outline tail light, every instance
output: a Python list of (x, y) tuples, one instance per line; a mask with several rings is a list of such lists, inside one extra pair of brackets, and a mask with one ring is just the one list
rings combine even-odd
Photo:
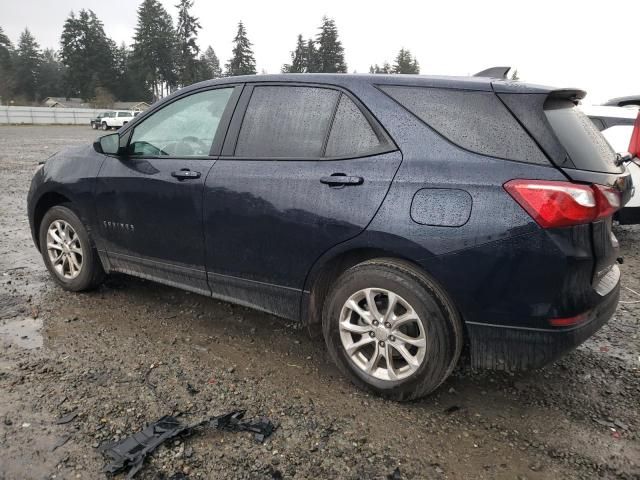
[(628, 150), (632, 157), (640, 157), (640, 110), (635, 122)]
[(504, 185), (505, 189), (524, 210), (543, 228), (555, 228), (589, 223), (601, 218), (611, 216), (620, 206), (620, 193), (615, 189), (600, 185), (583, 185), (560, 181), (530, 180), (516, 179), (508, 182)]

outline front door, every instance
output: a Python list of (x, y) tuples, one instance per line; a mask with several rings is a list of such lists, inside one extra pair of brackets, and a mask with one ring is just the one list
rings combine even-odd
[(233, 299), (247, 305), (290, 318), (298, 318), (300, 299), (306, 275), (317, 258), (331, 247), (359, 234), (372, 219), (387, 192), (393, 177), (401, 161), (401, 155), (373, 118), (360, 108), (356, 99), (338, 89), (307, 85), (246, 85), (234, 115), (221, 156), (212, 169), (206, 182), (204, 211), (207, 267), (210, 286), (214, 296)]
[(202, 293), (210, 294), (206, 279), (202, 220), (203, 210), (202, 198), (204, 181), (215, 161), (213, 146), (217, 130), (226, 128), (221, 120), (235, 87), (227, 87), (196, 92), (179, 98), (163, 107), (134, 126), (125, 157), (107, 157), (97, 178), (96, 195), (97, 216), (104, 240), (111, 269), (178, 286)]

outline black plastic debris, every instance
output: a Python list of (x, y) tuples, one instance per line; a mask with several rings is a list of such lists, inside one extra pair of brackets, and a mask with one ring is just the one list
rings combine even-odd
[(128, 469), (127, 478), (131, 480), (142, 467), (144, 459), (163, 443), (178, 436), (185, 437), (192, 435), (197, 430), (211, 428), (227, 431), (248, 431), (254, 433), (254, 437), (257, 442), (262, 442), (272, 434), (275, 428), (270, 420), (263, 418), (256, 421), (243, 420), (245, 410), (240, 410), (207, 419), (190, 426), (182, 424), (177, 418), (170, 416), (164, 416), (141, 431), (119, 441), (109, 444), (102, 448), (103, 454), (112, 460), (103, 468), (103, 472), (113, 474)]
[(249, 431), (255, 434), (254, 438), (257, 442), (261, 443), (274, 432), (274, 426), (270, 420), (263, 418), (258, 421), (247, 421), (243, 420), (246, 410), (239, 410), (217, 417), (215, 417), (208, 422), (209, 426), (222, 430), (233, 431)]
[(164, 416), (141, 431), (131, 436), (108, 445), (103, 449), (103, 453), (113, 460), (103, 468), (103, 472), (113, 474), (125, 469), (130, 468), (126, 478), (131, 479), (141, 469), (146, 456), (151, 453), (164, 442), (190, 430), (190, 427), (182, 424), (176, 417)]

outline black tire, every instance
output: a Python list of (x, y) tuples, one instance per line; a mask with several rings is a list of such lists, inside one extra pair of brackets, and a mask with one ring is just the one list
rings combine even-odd
[[(104, 279), (105, 273), (94, 245), (86, 229), (76, 213), (71, 209), (69, 203), (55, 206), (48, 210), (41, 221), (39, 232), (39, 241), (41, 253), (46, 266), (54, 280), (67, 291), (84, 291), (93, 289), (100, 285)], [(63, 276), (54, 268), (47, 246), (47, 234), (49, 227), (57, 220), (62, 220), (68, 223), (77, 234), (82, 251), (82, 260), (80, 271), (75, 278), (70, 279)]]
[(103, 131), (105, 131), (109, 129), (109, 126), (105, 123), (107, 122), (103, 122), (101, 126)]
[[(368, 261), (357, 265), (349, 269), (342, 274), (325, 300), (323, 311), (323, 333), (330, 355), (342, 373), (359, 387), (396, 401), (406, 401), (423, 397), (438, 388), (451, 373), (455, 367), (460, 356), (464, 338), (461, 320), (450, 299), (435, 281), (409, 263), (399, 260), (382, 258)], [(410, 376), (399, 380), (383, 380), (368, 374), (353, 362), (346, 352), (341, 339), (339, 325), (341, 311), (347, 300), (355, 293), (365, 288), (379, 288), (388, 290), (400, 296), (410, 304), (418, 315), (426, 336), (426, 347), (424, 360)]]
[(94, 122), (92, 122), (91, 125), (92, 129), (97, 130), (97, 128), (98, 128), (96, 123)]

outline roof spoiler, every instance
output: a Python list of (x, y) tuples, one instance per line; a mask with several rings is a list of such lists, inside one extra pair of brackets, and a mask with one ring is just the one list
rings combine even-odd
[(479, 72), (473, 75), (475, 77), (485, 77), (492, 78), (507, 79), (507, 75), (511, 67), (509, 66), (500, 66), (498, 67), (492, 67)]

